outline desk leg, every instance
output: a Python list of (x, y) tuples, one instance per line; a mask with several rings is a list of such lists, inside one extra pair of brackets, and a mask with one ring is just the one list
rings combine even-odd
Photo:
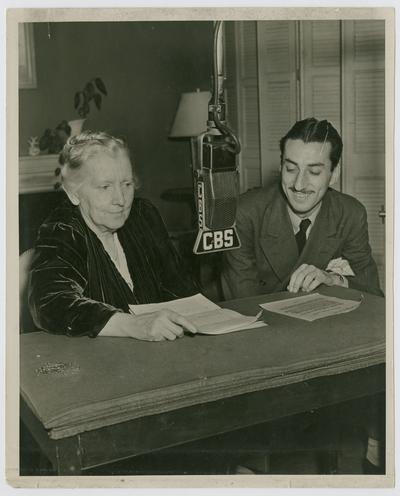
[(56, 452), (56, 469), (57, 475), (68, 476), (68, 475), (75, 476), (82, 474), (82, 463), (83, 451), (80, 445), (80, 435), (70, 438), (62, 439), (56, 442), (55, 450)]
[(326, 410), (322, 418), (323, 425), (329, 434), (326, 444), (323, 449), (317, 452), (319, 471), (320, 474), (334, 475), (339, 473), (339, 444), (338, 439), (340, 428), (338, 425), (338, 412), (334, 407)]
[[(83, 462), (83, 451), (81, 447), (81, 440), (80, 435), (75, 436), (58, 440), (50, 439), (48, 432), (27, 406), (24, 401), (21, 401), (20, 408), (22, 421), (27, 430), (36, 442), (44, 456), (50, 461), (55, 475), (80, 475), (82, 472)], [(46, 476), (49, 469), (48, 465), (44, 461), (43, 455), (40, 464), (40, 469), (46, 469), (44, 473)]]
[(319, 473), (324, 474), (333, 475), (338, 474), (339, 458), (339, 454), (337, 450), (333, 449), (329, 449), (318, 453), (319, 463)]

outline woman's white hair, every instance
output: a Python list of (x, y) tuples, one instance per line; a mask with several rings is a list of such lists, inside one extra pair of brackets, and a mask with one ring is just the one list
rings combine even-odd
[[(81, 183), (80, 176), (80, 171), (83, 164), (91, 157), (104, 152), (113, 155), (119, 152), (124, 152), (130, 157), (129, 149), (126, 143), (123, 139), (115, 137), (103, 131), (93, 131), (87, 130), (75, 136), (70, 137), (67, 141), (59, 155), (59, 162), (61, 166), (61, 182), (64, 189), (68, 192), (74, 193)], [(139, 185), (132, 165), (133, 178), (135, 185)]]

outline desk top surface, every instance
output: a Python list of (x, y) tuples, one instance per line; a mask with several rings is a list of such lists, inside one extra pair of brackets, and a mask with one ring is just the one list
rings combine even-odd
[[(335, 374), (383, 362), (385, 358), (385, 299), (365, 294), (361, 306), (352, 312), (311, 322), (307, 322), (267, 312), (263, 316), (269, 326), (217, 336), (202, 336), (187, 337), (171, 342), (145, 342), (127, 338), (72, 338), (39, 332), (20, 336), (21, 371), (20, 380), (22, 396), (53, 437), (62, 437), (93, 428), (175, 409), (321, 376)], [(259, 309), (258, 304), (283, 297), (283, 293), (276, 295), (261, 296), (227, 302), (223, 305), (249, 315), (255, 315)], [(361, 295), (357, 292), (340, 288), (325, 288), (322, 292), (355, 300)]]

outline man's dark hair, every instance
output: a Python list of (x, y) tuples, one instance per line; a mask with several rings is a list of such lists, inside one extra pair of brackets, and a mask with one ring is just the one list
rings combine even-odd
[(289, 138), (293, 140), (300, 139), (305, 143), (314, 142), (318, 142), (322, 143), (327, 142), (331, 144), (330, 158), (332, 171), (336, 167), (340, 159), (343, 147), (342, 139), (337, 131), (329, 121), (325, 120), (318, 120), (313, 117), (296, 122), (284, 137), (281, 138), (280, 142), (281, 162), (282, 160), (286, 142)]

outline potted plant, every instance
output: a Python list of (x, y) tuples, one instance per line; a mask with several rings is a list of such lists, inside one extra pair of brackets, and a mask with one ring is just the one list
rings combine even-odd
[[(64, 120), (59, 123), (55, 129), (46, 128), (43, 134), (38, 141), (38, 145), (39, 151), (44, 152), (48, 154), (56, 154), (60, 153), (68, 138), (71, 134), (71, 128), (66, 120)], [(55, 168), (55, 176), (59, 176), (61, 171), (60, 167)], [(57, 189), (61, 186), (61, 182), (57, 180), (53, 187)]]
[(99, 76), (88, 81), (84, 86), (83, 90), (76, 92), (74, 98), (74, 107), (78, 112), (80, 119), (73, 120), (68, 123), (71, 128), (71, 135), (79, 134), (82, 128), (83, 123), (90, 111), (90, 105), (93, 101), (99, 111), (102, 105), (102, 97), (107, 95), (107, 90), (104, 83)]
[(71, 129), (67, 121), (64, 120), (59, 123), (55, 129), (47, 128), (42, 135), (39, 140), (38, 144), (40, 151), (44, 152), (48, 154), (56, 154), (60, 152), (67, 140), (71, 133)]

